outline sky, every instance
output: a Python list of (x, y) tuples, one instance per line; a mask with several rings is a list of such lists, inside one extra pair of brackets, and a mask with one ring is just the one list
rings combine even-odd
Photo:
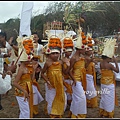
[[(42, 14), (43, 13), (45, 8), (48, 6), (49, 2), (56, 2), (54, 1), (0, 1), (0, 23), (4, 23), (8, 21), (9, 19), (14, 18), (12, 19), (19, 18), (20, 18), (21, 10), (22, 10), (22, 6), (23, 2), (34, 2), (33, 13), (31, 13), (35, 15), (34, 16), (38, 14)], [(60, 1), (55, 1), (58, 2), (62, 2)], [(66, 1), (61, 1), (64, 2)], [(78, 2), (77, 0), (76, 2)]]

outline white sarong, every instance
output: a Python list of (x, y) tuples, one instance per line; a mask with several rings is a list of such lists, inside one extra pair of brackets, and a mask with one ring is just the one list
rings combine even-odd
[(86, 94), (86, 98), (90, 100), (90, 99), (95, 97), (96, 95), (97, 97), (97, 92), (95, 88), (94, 83), (93, 76), (88, 74), (86, 74), (87, 85)]
[(100, 108), (103, 109), (108, 112), (112, 112), (114, 110), (115, 102), (115, 88), (114, 84), (107, 85), (101, 84), (101, 95), (100, 104)]
[[(67, 100), (72, 100), (72, 95), (71, 94), (66, 92), (67, 98)], [(69, 79), (67, 79), (64, 81), (70, 85), (72, 85), (73, 81)], [(64, 88), (65, 92), (67, 89), (65, 86)]]
[(78, 81), (76, 83), (76, 87), (74, 84), (72, 87), (73, 92), (72, 95), (72, 100), (70, 110), (72, 113), (73, 114), (76, 116), (79, 114), (86, 114), (87, 112), (86, 98), (85, 93), (83, 89), (82, 83)]
[[(48, 114), (51, 114), (52, 104), (53, 101), (56, 93), (56, 90), (54, 88), (50, 89), (49, 90), (46, 82), (45, 85), (45, 91), (46, 89), (45, 95), (45, 99), (47, 102), (47, 110)], [(67, 106), (67, 97), (65, 92), (65, 103), (64, 112)], [(58, 104), (58, 106), (59, 106), (59, 105)]]
[(19, 118), (25, 118), (23, 119), (27, 118), (25, 119), (30, 118), (30, 114), (29, 103), (26, 99), (26, 101), (24, 101), (24, 97), (22, 97), (16, 96), (16, 98), (18, 102), (20, 111)]
[(37, 105), (44, 100), (44, 99), (40, 93), (35, 85), (32, 85), (33, 89), (33, 105)]

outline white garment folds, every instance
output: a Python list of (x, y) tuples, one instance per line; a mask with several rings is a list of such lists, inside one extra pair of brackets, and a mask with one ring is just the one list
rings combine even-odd
[(89, 74), (86, 74), (87, 85), (86, 94), (86, 98), (90, 100), (90, 99), (95, 97), (96, 95), (97, 97), (97, 92), (95, 88), (94, 83), (93, 76)]
[[(67, 100), (72, 100), (72, 95), (71, 94), (66, 92), (67, 98)], [(72, 85), (73, 81), (69, 79), (67, 79), (64, 81), (70, 85)], [(64, 88), (65, 92), (67, 89), (65, 86)]]
[(4, 94), (9, 90), (12, 88), (11, 83), (11, 79), (10, 75), (6, 75), (6, 76), (3, 80), (1, 73), (0, 75), (0, 94)]
[(115, 88), (114, 84), (107, 85), (101, 84), (101, 95), (100, 104), (100, 108), (101, 108), (108, 112), (112, 112), (114, 110), (115, 104)]
[[(45, 85), (45, 92), (46, 90), (45, 95), (45, 100), (46, 100), (48, 104), (47, 105), (47, 110), (48, 114), (51, 114), (52, 104), (53, 101), (56, 93), (56, 90), (54, 88), (50, 89), (49, 90), (46, 82)], [(65, 103), (64, 112), (67, 106), (67, 97), (65, 92)]]
[(86, 98), (85, 93), (83, 89), (82, 84), (81, 82), (77, 81), (76, 83), (76, 87), (74, 84), (72, 87), (73, 92), (72, 95), (72, 100), (70, 110), (72, 113), (73, 114), (76, 116), (79, 114), (86, 114), (87, 112)]
[[(24, 97), (22, 97), (16, 96), (16, 98), (18, 102), (20, 111), (19, 118), (30, 118), (30, 112), (29, 105), (28, 101), (24, 101)], [(44, 100), (40, 93), (39, 92), (36, 86), (34, 85), (32, 85), (33, 91), (33, 105), (37, 105), (42, 101)]]

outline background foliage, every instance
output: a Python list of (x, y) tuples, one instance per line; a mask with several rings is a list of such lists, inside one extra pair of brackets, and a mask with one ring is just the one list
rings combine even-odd
[[(81, 22), (81, 26), (82, 26), (85, 33), (88, 31), (91, 31), (93, 35), (95, 35), (98, 37), (115, 34), (114, 33), (119, 31), (120, 27), (120, 2), (114, 1), (116, 2), (110, 1), (112, 2), (106, 2), (96, 1), (98, 2), (92, 1), (88, 2), (86, 1), (82, 1), (75, 3), (76, 4), (66, 1), (68, 2), (54, 2), (50, 3), (46, 9), (45, 9), (43, 14), (33, 15), (31, 22), (31, 30), (32, 32), (36, 31), (39, 33), (40, 39), (44, 39), (43, 36), (43, 27), (46, 22), (50, 22), (54, 21), (54, 20), (63, 22), (63, 25), (68, 27), (69, 30), (74, 30), (75, 32), (78, 27), (78, 23), (75, 21), (81, 17), (82, 18), (86, 21), (85, 22)], [(18, 36), (20, 23), (20, 19), (18, 18), (14, 19), (9, 19), (7, 22), (2, 24), (2, 30), (6, 31), (8, 38), (8, 39), (12, 36), (13, 36), (15, 40), (17, 36)]]

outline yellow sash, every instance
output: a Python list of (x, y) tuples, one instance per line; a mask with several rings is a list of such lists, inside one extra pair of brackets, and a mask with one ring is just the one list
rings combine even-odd
[(86, 92), (86, 84), (87, 86), (86, 81), (86, 75), (85, 62), (84, 58), (80, 58), (80, 60), (75, 63), (73, 67), (73, 75), (76, 81), (81, 81), (83, 86), (83, 88)]
[[(29, 72), (27, 73), (22, 75), (20, 79), (18, 84), (25, 89), (28, 93), (29, 94), (30, 94), (29, 102), (30, 110), (30, 118), (33, 118), (33, 93), (32, 84), (31, 75), (33, 72), (33, 67), (31, 65), (27, 65), (29, 66), (25, 66), (28, 68)], [(15, 95), (18, 96), (24, 96), (24, 93), (20, 90), (16, 88), (15, 89)]]
[(53, 86), (54, 89), (55, 87), (56, 93), (56, 94), (52, 103), (52, 107), (51, 114), (54, 115), (63, 115), (64, 111), (65, 102), (64, 89), (62, 75), (62, 66), (59, 62), (55, 62), (48, 68), (47, 72), (47, 76), (51, 85)]

